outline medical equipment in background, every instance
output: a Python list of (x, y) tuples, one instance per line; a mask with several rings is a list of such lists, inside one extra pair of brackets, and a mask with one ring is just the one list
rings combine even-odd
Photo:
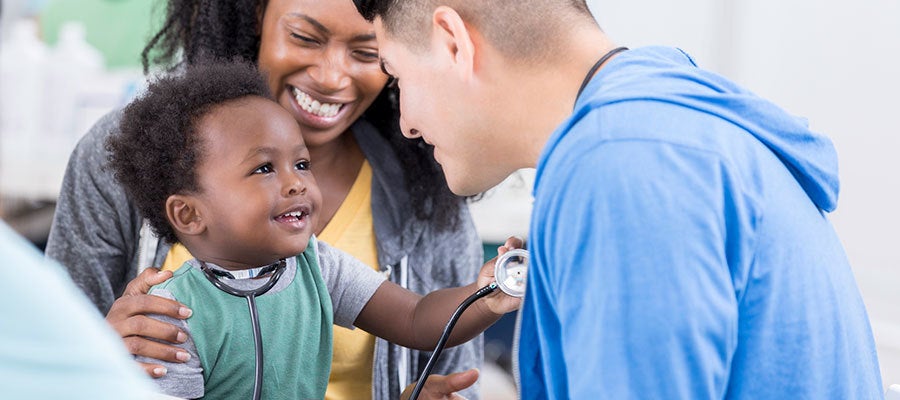
[(253, 333), (255, 348), (255, 380), (253, 392), (253, 400), (260, 400), (263, 372), (263, 353), (261, 333), (257, 308), (255, 298), (264, 294), (270, 290), (277, 282), (286, 269), (286, 261), (282, 259), (276, 263), (260, 270), (257, 276), (263, 276), (268, 273), (272, 273), (267, 281), (261, 286), (252, 290), (242, 290), (234, 288), (221, 281), (220, 277), (224, 277), (234, 279), (234, 276), (226, 271), (214, 270), (208, 267), (205, 262), (201, 262), (201, 269), (208, 280), (217, 288), (228, 294), (239, 297), (243, 297), (247, 300), (253, 327)]
[(523, 249), (514, 249), (506, 252), (497, 259), (494, 270), (495, 281), (479, 290), (463, 301), (452, 315), (443, 332), (433, 352), (421, 374), (416, 385), (411, 393), (410, 400), (417, 400), (427, 378), (434, 367), (447, 342), (454, 326), (464, 311), (473, 303), (479, 299), (488, 295), (498, 288), (509, 296), (522, 298), (524, 295), (526, 287), (528, 263), (528, 251)]

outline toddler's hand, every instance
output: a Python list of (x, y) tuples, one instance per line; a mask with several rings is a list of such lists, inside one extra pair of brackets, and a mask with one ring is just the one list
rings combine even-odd
[[(490, 260), (484, 264), (479, 274), (477, 282), (479, 287), (483, 287), (488, 285), (494, 281), (494, 269), (497, 259), (509, 250), (520, 248), (525, 244), (522, 239), (513, 236), (507, 239), (504, 245), (498, 247), (498, 256)], [(496, 290), (495, 292), (485, 297), (483, 300), (490, 311), (500, 315), (517, 310), (521, 304), (521, 298), (513, 297), (506, 294), (500, 290)]]

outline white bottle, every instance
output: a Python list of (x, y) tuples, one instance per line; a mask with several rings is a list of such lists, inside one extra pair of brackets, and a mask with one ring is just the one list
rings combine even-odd
[(77, 132), (81, 127), (78, 121), (84, 98), (90, 90), (90, 87), (104, 71), (104, 60), (100, 51), (90, 45), (86, 40), (85, 26), (80, 22), (68, 22), (60, 27), (58, 42), (49, 55), (47, 65), (46, 93), (47, 105), (53, 112), (53, 118), (46, 119), (46, 129), (50, 139), (60, 141), (63, 146), (74, 146), (74, 141), (84, 132)]
[(14, 22), (9, 36), (5, 37), (0, 47), (0, 189), (8, 195), (16, 195), (19, 190), (27, 192), (30, 185), (21, 171), (31, 163), (26, 161), (32, 156), (39, 143), (43, 120), (54, 111), (44, 108), (44, 71), (48, 50), (38, 36), (37, 24), (34, 20), (25, 19)]
[(44, 69), (48, 51), (45, 45), (37, 36), (37, 25), (35, 21), (26, 19), (15, 22), (9, 36), (0, 46), (0, 90), (2, 90), (2, 124), (4, 137), (15, 133), (17, 137), (38, 134), (41, 121), (41, 99), (43, 95)]

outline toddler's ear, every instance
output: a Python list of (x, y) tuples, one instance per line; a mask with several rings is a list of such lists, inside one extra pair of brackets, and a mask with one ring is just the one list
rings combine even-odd
[(170, 195), (165, 204), (167, 219), (177, 233), (191, 236), (201, 234), (205, 229), (205, 222), (201, 216), (199, 200), (194, 197), (189, 195)]

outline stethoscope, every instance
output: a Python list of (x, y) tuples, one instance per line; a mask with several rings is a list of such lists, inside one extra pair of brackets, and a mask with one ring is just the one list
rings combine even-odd
[(509, 296), (520, 298), (524, 296), (526, 287), (528, 263), (528, 251), (523, 249), (514, 249), (508, 251), (499, 257), (495, 263), (494, 271), (495, 281), (479, 290), (464, 300), (452, 315), (443, 332), (433, 352), (421, 374), (409, 400), (416, 400), (444, 348), (454, 326), (464, 311), (477, 300), (499, 289)]
[[(466, 309), (477, 300), (499, 289), (508, 295), (520, 298), (524, 296), (527, 276), (528, 254), (527, 250), (521, 249), (514, 249), (508, 251), (499, 257), (495, 263), (494, 271), (495, 281), (480, 289), (463, 301), (450, 318), (410, 397), (411, 400), (416, 400), (444, 348), (452, 330), (458, 320)], [(236, 279), (231, 273), (211, 268), (201, 261), (201, 269), (208, 280), (218, 289), (233, 296), (242, 297), (247, 300), (252, 322), (255, 348), (255, 380), (253, 394), (253, 400), (260, 400), (263, 371), (263, 351), (258, 313), (255, 298), (266, 293), (275, 285), (286, 269), (286, 260), (281, 260), (270, 266), (262, 268), (256, 275), (261, 276), (271, 272), (269, 279), (260, 287), (250, 290), (237, 289), (222, 282), (221, 277)]]
[(253, 394), (253, 400), (260, 400), (261, 392), (263, 369), (263, 350), (261, 338), (261, 332), (257, 308), (255, 298), (264, 294), (273, 288), (286, 269), (286, 261), (282, 259), (274, 264), (260, 269), (256, 276), (262, 276), (271, 272), (269, 279), (261, 286), (255, 289), (249, 290), (242, 290), (232, 287), (221, 281), (220, 277), (235, 279), (234, 275), (228, 272), (209, 268), (206, 263), (201, 261), (201, 269), (206, 277), (215, 287), (228, 294), (239, 297), (243, 297), (247, 300), (253, 327), (253, 335), (255, 347), (255, 380)]

